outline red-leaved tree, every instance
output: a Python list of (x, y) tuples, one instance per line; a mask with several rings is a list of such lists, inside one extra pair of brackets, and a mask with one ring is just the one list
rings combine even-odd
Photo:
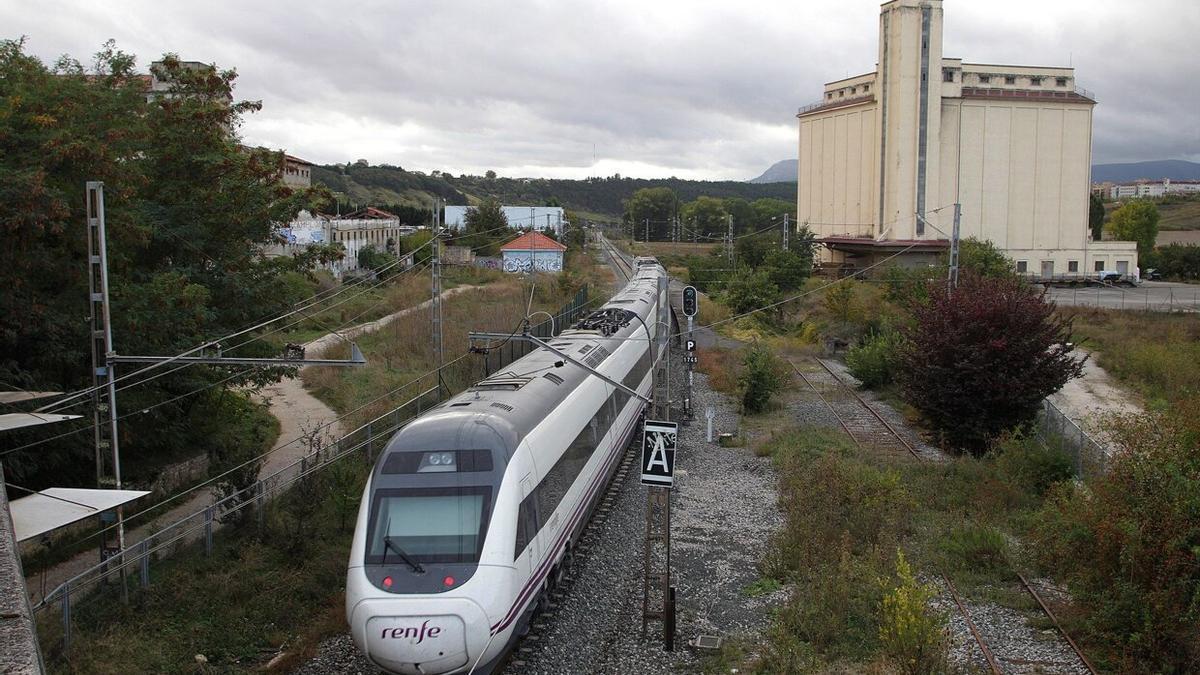
[(945, 446), (981, 454), (998, 435), (1033, 419), (1043, 398), (1061, 388), (1068, 380), (1081, 375), (1084, 360), (1073, 353), (1070, 319), (1057, 315), (1041, 289), (1014, 277), (983, 277), (967, 273), (961, 277), (958, 288), (948, 295), (943, 284), (931, 284), (928, 300), (912, 306), (913, 321), (903, 330), (905, 339), (900, 349), (898, 379), (906, 398), (930, 421)]

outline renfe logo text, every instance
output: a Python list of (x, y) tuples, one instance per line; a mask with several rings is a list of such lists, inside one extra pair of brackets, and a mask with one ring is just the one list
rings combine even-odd
[(428, 619), (418, 627), (404, 627), (384, 628), (381, 634), (381, 638), (385, 639), (390, 638), (394, 639), (411, 638), (416, 638), (416, 644), (420, 644), (426, 637), (435, 638), (439, 635), (442, 629), (439, 627), (428, 627)]

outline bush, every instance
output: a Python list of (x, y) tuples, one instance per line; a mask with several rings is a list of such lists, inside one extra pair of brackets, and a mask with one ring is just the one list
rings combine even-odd
[(888, 659), (898, 672), (916, 675), (944, 672), (949, 668), (946, 659), (948, 644), (944, 633), (945, 615), (929, 608), (929, 601), (937, 595), (935, 587), (918, 583), (902, 552), (897, 548), (895, 582), (882, 598), (879, 637)]
[(857, 311), (856, 292), (857, 281), (847, 278), (827, 289), (823, 298), (824, 307), (832, 316), (843, 322), (851, 322)]
[(755, 344), (748, 349), (743, 358), (743, 369), (739, 379), (739, 388), (741, 392), (743, 410), (751, 415), (767, 411), (772, 397), (785, 383), (785, 365), (765, 346)]
[(1167, 412), (1114, 419), (1109, 432), (1117, 450), (1107, 471), (1083, 487), (1067, 482), (1053, 489), (1034, 526), (1031, 549), (1045, 568), (1065, 580), (1076, 598), (1090, 611), (1086, 626), (1096, 643), (1112, 646), (1116, 672), (1194, 672), (1200, 655), (1200, 517), (1200, 400), (1194, 399)]
[(1055, 484), (1073, 479), (1074, 473), (1071, 457), (1060, 447), (1039, 442), (1031, 437), (1020, 436), (1007, 439), (998, 446), (996, 460), (996, 467), (999, 474), (1006, 482), (1029, 492), (1033, 495), (1041, 497)]
[(900, 335), (888, 329), (868, 337), (866, 341), (850, 349), (846, 357), (850, 373), (868, 388), (874, 388), (890, 384), (893, 380), (896, 367), (900, 339)]
[(1007, 542), (1003, 533), (992, 527), (971, 522), (967, 522), (948, 530), (938, 543), (938, 548), (945, 561), (944, 569), (961, 571), (968, 573), (991, 573), (1008, 569), (1007, 554)]
[(779, 290), (777, 286), (771, 282), (769, 273), (765, 270), (761, 269), (751, 274), (744, 274), (737, 277), (729, 284), (724, 294), (725, 302), (735, 314), (742, 314), (761, 308), (774, 302), (778, 296)]
[(943, 286), (936, 293), (931, 282), (928, 303), (912, 306), (912, 322), (903, 327), (897, 376), (906, 399), (921, 412), (941, 438), (943, 444), (981, 454), (997, 436), (1033, 419), (1043, 398), (1061, 388), (1069, 379), (1080, 376), (1084, 359), (1076, 359), (1072, 342), (1072, 320), (1055, 314), (1055, 309), (1042, 292), (1014, 277), (983, 277), (969, 272), (961, 277), (959, 287), (947, 295)]

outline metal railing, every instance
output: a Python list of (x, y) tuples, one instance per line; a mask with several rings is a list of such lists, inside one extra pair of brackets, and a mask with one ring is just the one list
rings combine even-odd
[(1103, 473), (1106, 469), (1108, 451), (1105, 446), (1087, 433), (1081, 426), (1071, 419), (1048, 399), (1042, 399), (1042, 409), (1038, 415), (1035, 429), (1038, 438), (1048, 446), (1059, 448), (1071, 457), (1075, 476), (1080, 479), (1086, 479)]
[(1179, 288), (1175, 287), (1161, 288), (1143, 287), (1130, 289), (1112, 286), (1094, 286), (1085, 288), (1050, 288), (1050, 297), (1058, 303), (1081, 307), (1094, 307), (1104, 309), (1128, 310), (1162, 312), (1200, 312), (1200, 287), (1192, 288)]
[[(262, 529), (267, 502), (281, 495), (297, 483), (347, 457), (356, 456), (372, 463), (394, 433), (441, 401), (444, 388), (437, 384), (439, 372), (433, 371), (420, 380), (435, 383), (393, 409), (360, 426), (329, 445), (322, 445), (316, 438), (308, 439), (308, 452), (298, 460), (247, 486), (222, 495), (215, 489), (212, 503), (166, 526), (122, 551), (68, 579), (42, 597), (32, 608), (35, 615), (55, 607), (61, 610), (63, 652), (69, 652), (72, 629), (72, 608), (82, 600), (93, 597), (107, 584), (118, 584), (123, 598), (127, 598), (130, 576), (136, 576), (138, 586), (144, 589), (151, 583), (151, 563), (184, 551), (187, 546), (202, 539), (204, 545), (197, 549), (207, 556), (212, 553), (214, 536), (222, 523), (235, 521), (238, 514), (252, 511), (257, 528)], [(554, 317), (530, 327), (535, 335), (551, 337), (576, 321), (588, 309), (588, 289), (585, 285)], [(484, 361), (492, 368), (502, 368), (532, 350), (534, 346), (518, 341), (509, 341), (517, 346), (484, 354)]]

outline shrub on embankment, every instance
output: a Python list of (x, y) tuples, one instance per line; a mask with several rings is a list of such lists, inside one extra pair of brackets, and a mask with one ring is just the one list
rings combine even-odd
[(1071, 319), (1055, 314), (1055, 306), (1047, 301), (1042, 291), (1014, 277), (989, 277), (964, 273), (957, 288), (949, 293), (931, 288), (927, 302), (911, 305), (912, 321), (903, 327), (897, 377), (906, 400), (918, 409), (946, 446), (981, 455), (998, 436), (1034, 419), (1043, 398), (1057, 391), (1070, 379), (1081, 375), (1083, 360), (1074, 354)]
[(1105, 473), (1084, 484), (1060, 483), (1038, 516), (1031, 546), (1041, 564), (1057, 578), (1064, 579), (1087, 612), (1082, 626), (1096, 642), (1110, 645), (1117, 668), (1122, 671), (1195, 672), (1200, 666), (1200, 420), (1200, 404), (1194, 401), (1181, 409), (1119, 419), (1110, 424), (1110, 433), (1118, 450)]

